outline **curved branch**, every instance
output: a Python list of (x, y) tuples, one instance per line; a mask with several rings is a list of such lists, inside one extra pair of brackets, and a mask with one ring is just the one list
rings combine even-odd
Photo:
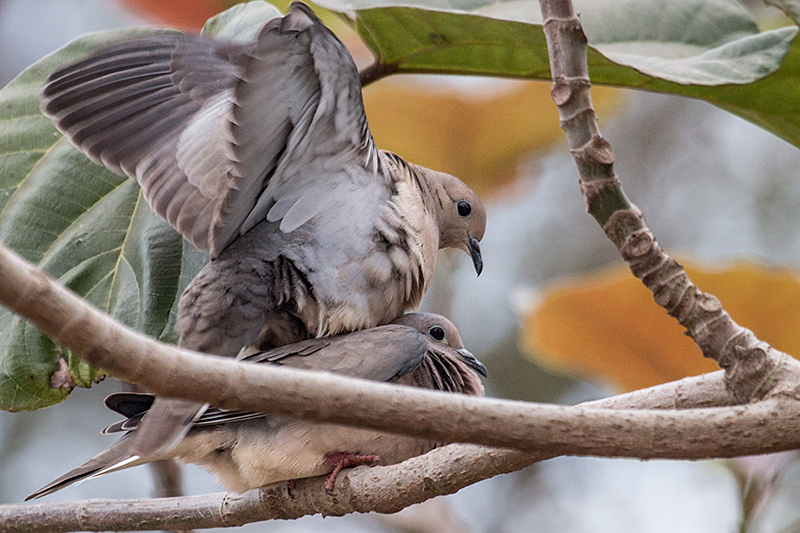
[[(782, 399), (745, 406), (685, 411), (606, 411), (472, 397), (354, 379), (336, 375), (234, 361), (228, 358), (204, 355), (166, 345), (128, 329), (74, 295), (7, 249), (0, 248), (0, 302), (30, 319), (57, 343), (74, 351), (90, 363), (163, 396), (180, 397), (227, 408), (279, 413), (317, 421), (335, 422), (430, 438), (446, 443), (463, 442), (554, 453), (651, 458), (681, 458), (722, 457), (785, 450), (800, 446), (800, 426), (791, 422), (800, 414), (800, 403)], [(714, 434), (713, 441), (702, 435)]]
[[(390, 467), (362, 467), (343, 472), (338, 479), (334, 496), (326, 494), (319, 478), (299, 480), (290, 497), (283, 484), (239, 495), (215, 494), (188, 497), (135, 500), (92, 500), (83, 502), (0, 505), (0, 532), (9, 533), (123, 530), (151, 530), (226, 527), (270, 519), (291, 519), (318, 513), (328, 516), (340, 516), (353, 512), (374, 512), (390, 513), (439, 495), (454, 493), (467, 486), (502, 473), (515, 471), (555, 455), (548, 453), (530, 453), (471, 445), (453, 444)], [(584, 404), (586, 408), (636, 408), (639, 404), (654, 409), (728, 404), (732, 400), (724, 389), (722, 373), (716, 372), (610, 398)]]
[(704, 356), (715, 360), (726, 372), (726, 382), (735, 398), (742, 403), (771, 394), (792, 393), (791, 389), (783, 387), (779, 374), (791, 383), (797, 382), (799, 369), (797, 364), (786, 364), (789, 357), (756, 338), (752, 332), (735, 323), (714, 296), (700, 291), (689, 279), (683, 268), (662, 250), (646, 225), (641, 211), (626, 198), (613, 168), (614, 154), (609, 142), (600, 135), (595, 113), (592, 106), (586, 54), (587, 40), (570, 0), (540, 0), (553, 82), (552, 97), (558, 108), (562, 126), (580, 174), (580, 184), (587, 208), (617, 247), (635, 275), (653, 292), (656, 302), (680, 323), (700, 348)]

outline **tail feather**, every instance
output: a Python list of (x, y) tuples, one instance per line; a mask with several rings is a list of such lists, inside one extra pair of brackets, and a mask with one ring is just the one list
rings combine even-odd
[(25, 501), (37, 498), (54, 493), (68, 486), (109, 472), (131, 467), (145, 462), (129, 452), (131, 434), (127, 434), (114, 444), (97, 455), (82, 465), (74, 469), (28, 496)]
[(130, 450), (131, 455), (148, 457), (165, 454), (174, 448), (185, 436), (191, 428), (194, 422), (205, 412), (209, 405), (175, 398), (165, 398), (157, 397), (137, 428), (132, 434), (133, 439)]
[(152, 405), (155, 397), (152, 393), (132, 392), (117, 392), (109, 395), (105, 398), (104, 403), (107, 408), (129, 418), (146, 412)]

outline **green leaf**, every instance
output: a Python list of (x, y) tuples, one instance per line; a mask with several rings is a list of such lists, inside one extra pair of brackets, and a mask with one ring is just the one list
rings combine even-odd
[(545, 39), (540, 26), (524, 23), (498, 20), (474, 15), (437, 11), (427, 11), (414, 8), (397, 7), (370, 9), (358, 12), (355, 25), (357, 31), (375, 53), (378, 61), (400, 72), (473, 74), (544, 79), (550, 78)]
[[(751, 121), (800, 147), (800, 53), (800, 43), (794, 42), (798, 28), (793, 26), (760, 32), (747, 11), (737, 0), (583, 0), (575, 2), (590, 44), (588, 54), (591, 82), (701, 98)], [(384, 0), (318, 0), (324, 7), (353, 16), (353, 25), (388, 72), (470, 74), (549, 80), (550, 72), (538, 3), (527, 1), (449, 0), (406, 2), (388, 2)], [(797, 0), (771, 0), (790, 15), (800, 12)]]
[(266, 21), (283, 15), (276, 7), (263, 1), (253, 1), (235, 5), (229, 9), (210, 19), (204, 26), (202, 33), (224, 39), (239, 42), (249, 42), (256, 39)]
[[(172, 30), (132, 29), (110, 31), (82, 37), (27, 69), (0, 92), (0, 240), (102, 310), (139, 331), (168, 342), (176, 341), (174, 326), (178, 299), (183, 289), (208, 260), (208, 253), (197, 251), (151, 211), (134, 181), (117, 175), (91, 162), (58, 133), (49, 119), (40, 114), (38, 96), (48, 75), (109, 43)], [(103, 377), (103, 372), (89, 367), (78, 358), (58, 347), (29, 323), (0, 308), (0, 354), (4, 354), (0, 368), (0, 408), (12, 411), (36, 409), (62, 401), (70, 392), (69, 388), (51, 389), (51, 375), (60, 369), (59, 359), (66, 358), (68, 373), (75, 385), (87, 387)], [(252, 2), (234, 8), (210, 20), (204, 31), (212, 35), (255, 35), (267, 21), (280, 13), (265, 2)]]
[(726, 0), (704, 0), (700, 2), (648, 2), (645, 10), (640, 0), (625, 0), (613, 6), (606, 2), (596, 2), (591, 5), (596, 8), (604, 6), (615, 14), (612, 24), (605, 15), (601, 20), (597, 8), (585, 17), (587, 36), (595, 49), (617, 64), (630, 66), (647, 75), (681, 84), (714, 85), (751, 83), (775, 71), (797, 32), (796, 26), (761, 32), (740, 3)]
[[(575, 2), (591, 47), (619, 67), (627, 66), (651, 77), (683, 84), (717, 85), (733, 83), (750, 83), (776, 70), (798, 28), (793, 27), (761, 32), (744, 7), (735, 0), (585, 0)], [(322, 4), (330, 9), (355, 12), (356, 27), (376, 52), (380, 61), (404, 71), (448, 67), (450, 57), (461, 56), (459, 64), (469, 65), (472, 71), (490, 74), (497, 72), (497, 55), (523, 59), (533, 54), (536, 58), (536, 65), (527, 76), (547, 78), (550, 70), (542, 72), (539, 66), (547, 61), (546, 49), (541, 46), (544, 38), (519, 40), (521, 36), (542, 32), (538, 6), (531, 2), (510, 1), (493, 3), (474, 1), (421, 2), (415, 5), (403, 2), (390, 4), (372, 0), (360, 0), (344, 3), (337, 0), (323, 0)], [(521, 70), (514, 66), (505, 74), (518, 76)], [(429, 11), (438, 6), (446, 7), (449, 11)]]

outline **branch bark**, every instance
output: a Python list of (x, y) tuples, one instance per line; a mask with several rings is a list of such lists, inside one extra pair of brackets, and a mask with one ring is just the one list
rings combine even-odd
[(377, 60), (366, 67), (359, 71), (359, 77), (362, 88), (372, 83), (397, 72), (398, 70), (395, 65), (381, 63)]
[[(532, 453), (464, 444), (453, 444), (390, 467), (362, 467), (343, 472), (337, 481), (335, 495), (327, 495), (319, 478), (299, 480), (290, 497), (284, 484), (249, 492), (239, 496), (222, 493), (191, 497), (133, 500), (95, 500), (79, 502), (24, 504), (0, 506), (0, 533), (37, 532), (155, 530), (167, 529), (227, 527), (269, 519), (291, 519), (318, 513), (327, 516), (341, 516), (354, 512), (373, 512), (390, 513), (439, 495), (454, 493), (464, 487), (499, 474), (512, 472), (557, 455), (549, 452)], [(633, 409), (642, 404), (650, 409), (673, 409), (728, 404), (733, 400), (724, 388), (722, 371), (584, 404), (584, 408), (600, 409), (611, 408)]]
[(534, 453), (469, 445), (448, 446), (395, 466), (355, 470), (339, 479), (335, 496), (328, 496), (317, 479), (301, 481), (290, 498), (282, 485), (238, 496), (223, 495), (130, 502), (95, 501), (66, 504), (40, 504), (0, 507), (0, 531), (36, 531), (41, 523), (50, 531), (126, 529), (178, 529), (222, 526), (272, 518), (292, 518), (309, 514), (342, 515), (351, 512), (392, 512), (441, 494), (452, 493), (472, 483), (564, 453), (615, 456), (695, 458), (765, 452), (796, 447), (800, 442), (800, 428), (795, 427), (798, 405), (792, 398), (776, 399), (752, 405), (698, 409), (694, 407), (732, 404), (719, 372), (573, 408), (461, 397), (316, 373), (240, 363), (222, 358), (203, 356), (158, 343), (119, 324), (84, 302), (6, 249), (0, 247), (0, 302), (39, 325), (58, 342), (76, 351), (92, 363), (128, 377), (164, 395), (175, 395), (225, 406), (277, 412), (319, 420), (354, 423), (387, 430), (434, 437), (447, 441), (473, 441), (505, 446), (520, 446)]
[[(272, 412), (314, 420), (341, 423), (436, 439), (444, 443), (463, 442), (554, 453), (651, 458), (696, 458), (772, 452), (800, 446), (800, 427), (790, 422), (800, 414), (800, 403), (780, 398), (747, 406), (678, 411), (621, 410), (609, 411), (518, 402), (443, 393), (274, 366), (242, 363), (226, 358), (198, 354), (158, 342), (121, 325), (48, 278), (45, 274), (6, 249), (0, 249), (0, 302), (34, 322), (57, 343), (74, 351), (92, 364), (163, 396), (181, 397), (227, 408)], [(702, 436), (714, 433), (714, 441)]]
[(580, 184), (588, 212), (594, 217), (617, 247), (635, 275), (653, 292), (656, 303), (662, 307), (683, 326), (702, 351), (703, 355), (716, 361), (726, 372), (726, 384), (736, 399), (741, 403), (775, 394), (792, 392), (783, 386), (784, 382), (796, 383), (800, 370), (796, 364), (785, 364), (789, 357), (756, 338), (752, 332), (735, 323), (713, 295), (700, 291), (689, 279), (682, 266), (663, 251), (646, 225), (641, 211), (627, 199), (613, 168), (614, 154), (610, 145), (600, 134), (590, 95), (590, 83), (586, 58), (587, 40), (570, 0), (540, 0), (553, 80), (552, 97), (559, 110), (560, 121), (581, 177)]

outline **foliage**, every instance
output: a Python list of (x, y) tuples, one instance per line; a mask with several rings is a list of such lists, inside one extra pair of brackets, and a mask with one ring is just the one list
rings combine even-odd
[[(624, 265), (586, 278), (555, 284), (529, 299), (530, 308), (523, 313), (522, 346), (532, 358), (550, 369), (586, 378), (607, 380), (623, 391), (631, 391), (719, 369), (713, 361), (704, 358), (696, 344), (684, 334), (684, 329), (653, 302), (652, 294)], [(800, 320), (800, 308), (795, 304), (800, 297), (800, 280), (790, 271), (744, 263), (713, 269), (682, 262), (690, 278), (699, 286), (718, 297), (725, 309), (737, 323), (748, 325), (758, 338), (786, 353), (800, 353), (800, 339), (795, 326)]]

